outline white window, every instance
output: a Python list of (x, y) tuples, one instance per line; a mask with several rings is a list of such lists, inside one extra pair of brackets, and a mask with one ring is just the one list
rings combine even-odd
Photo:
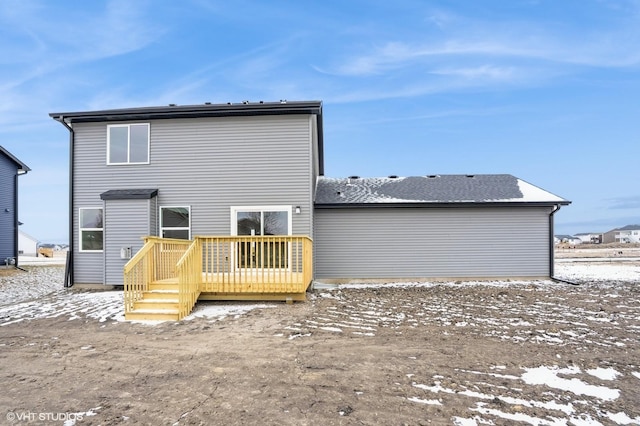
[(111, 125), (107, 126), (107, 164), (111, 165), (122, 164), (149, 164), (149, 152), (150, 126), (147, 122), (138, 124)]
[(79, 247), (79, 251), (84, 252), (99, 252), (103, 251), (103, 208), (79, 208), (79, 236), (80, 242)]
[(190, 206), (165, 206), (160, 208), (160, 236), (164, 238), (172, 238), (189, 240), (191, 236), (190, 233)]

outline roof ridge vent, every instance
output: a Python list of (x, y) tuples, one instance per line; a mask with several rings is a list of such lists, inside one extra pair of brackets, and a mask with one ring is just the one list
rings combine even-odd
[(430, 179), (438, 178), (441, 176), (439, 175), (426, 175), (426, 177)]
[(475, 175), (471, 174), (467, 174), (466, 177), (469, 178), (475, 178)]

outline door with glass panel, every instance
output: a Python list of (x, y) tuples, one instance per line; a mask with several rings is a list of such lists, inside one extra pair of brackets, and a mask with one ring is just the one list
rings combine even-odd
[(291, 234), (290, 218), (291, 214), (290, 208), (236, 208), (233, 213), (234, 219), (235, 235), (248, 237), (255, 236), (274, 237), (254, 240), (241, 238), (237, 246), (236, 263), (237, 268), (249, 268), (272, 269), (288, 268), (289, 261), (288, 244), (285, 238), (278, 238), (274, 236), (285, 236)]

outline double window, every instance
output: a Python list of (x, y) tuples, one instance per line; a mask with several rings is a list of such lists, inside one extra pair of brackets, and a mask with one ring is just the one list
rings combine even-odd
[(80, 241), (79, 250), (82, 252), (99, 252), (103, 251), (103, 237), (104, 233), (103, 226), (103, 208), (79, 208), (79, 235)]
[(107, 126), (107, 164), (111, 165), (124, 164), (149, 164), (149, 151), (150, 127), (148, 123), (141, 123), (139, 124), (127, 124), (111, 125)]
[(164, 238), (190, 239), (190, 206), (183, 207), (179, 206), (178, 207), (168, 206), (166, 207), (160, 207), (160, 236)]

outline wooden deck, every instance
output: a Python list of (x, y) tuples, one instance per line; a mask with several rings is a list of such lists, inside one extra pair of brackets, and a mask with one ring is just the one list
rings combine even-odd
[(198, 300), (280, 300), (289, 302), (306, 300), (306, 291), (312, 280), (312, 244), (308, 237), (287, 236), (269, 237), (196, 237), (193, 241), (171, 240), (152, 237), (147, 239), (145, 245), (125, 267), (125, 319), (180, 319), (189, 314)]

